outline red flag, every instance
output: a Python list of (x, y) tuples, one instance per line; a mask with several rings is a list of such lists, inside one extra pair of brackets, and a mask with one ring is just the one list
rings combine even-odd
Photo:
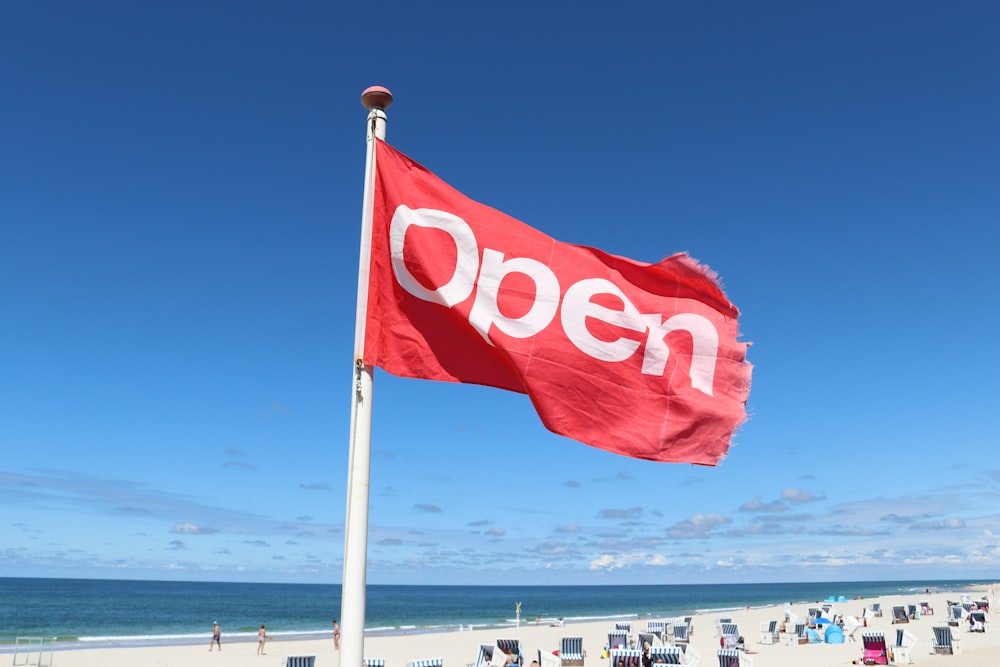
[(378, 140), (369, 296), (367, 308), (364, 362), (398, 376), (486, 385), (528, 394), (546, 428), (592, 446), (635, 458), (714, 465), (725, 455), (736, 427), (744, 420), (752, 367), (745, 359), (747, 343), (737, 341), (737, 308), (728, 300), (709, 271), (681, 253), (654, 264), (645, 264), (586, 247), (561, 243), (494, 209), (469, 199), (406, 156)]

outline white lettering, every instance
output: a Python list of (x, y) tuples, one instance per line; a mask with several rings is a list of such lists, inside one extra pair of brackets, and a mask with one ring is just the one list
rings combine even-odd
[[(557, 278), (548, 266), (529, 258), (514, 258), (505, 261), (503, 253), (487, 248), (483, 252), (482, 264), (477, 284), (476, 296), (469, 316), (469, 323), (490, 343), (489, 335), (490, 327), (495, 326), (504, 333), (515, 338), (527, 338), (541, 331), (552, 321), (559, 304), (560, 287)], [(500, 285), (504, 278), (513, 273), (520, 273), (530, 278), (535, 283), (535, 294), (531, 308), (519, 318), (506, 317), (500, 311), (497, 301)]]
[(660, 314), (643, 315), (643, 319), (649, 327), (641, 373), (649, 375), (662, 375), (670, 352), (665, 340), (667, 334), (677, 330), (687, 331), (692, 336), (693, 344), (690, 373), (691, 387), (709, 395), (713, 395), (714, 374), (718, 349), (718, 334), (711, 321), (704, 317), (693, 313), (680, 313), (663, 322)]
[[(558, 310), (563, 331), (573, 346), (590, 357), (606, 362), (620, 362), (632, 357), (643, 341), (621, 336), (609, 342), (595, 337), (586, 325), (589, 318), (646, 336), (641, 374), (663, 376), (670, 353), (666, 338), (673, 331), (685, 331), (692, 336), (691, 387), (712, 396), (719, 342), (718, 333), (710, 319), (694, 313), (679, 313), (665, 320), (660, 313), (642, 314), (617, 285), (603, 278), (584, 279), (568, 287), (559, 306), (561, 289), (558, 278), (549, 266), (530, 258), (505, 258), (502, 252), (484, 247), (480, 266), (478, 242), (472, 229), (463, 219), (450, 213), (432, 209), (412, 209), (400, 204), (390, 223), (389, 241), (393, 272), (400, 286), (415, 297), (451, 308), (467, 300), (476, 291), (469, 315), (469, 323), (492, 345), (489, 335), (493, 327), (509, 336), (522, 339), (534, 336), (549, 326)], [(411, 274), (404, 260), (405, 232), (412, 226), (438, 229), (447, 233), (456, 246), (456, 263), (448, 282), (435, 288), (427, 288)], [(503, 279), (513, 274), (525, 275), (534, 283), (535, 291), (530, 308), (520, 317), (509, 317), (500, 312), (498, 297)], [(609, 295), (621, 301), (621, 308), (610, 308), (592, 301), (597, 295)]]
[[(475, 280), (479, 265), (477, 241), (472, 230), (464, 220), (450, 213), (431, 209), (411, 209), (401, 204), (396, 210), (391, 221), (389, 238), (392, 267), (398, 283), (409, 293), (423, 300), (450, 307), (460, 303), (470, 296), (475, 286)], [(434, 289), (427, 289), (411, 274), (405, 263), (403, 251), (406, 232), (412, 225), (439, 229), (448, 233), (454, 241), (457, 252), (455, 271), (447, 283)]]
[[(591, 317), (610, 324), (638, 332), (644, 332), (646, 327), (638, 310), (617, 286), (605, 279), (595, 278), (582, 280), (569, 287), (566, 292), (561, 313), (561, 322), (566, 335), (575, 346), (586, 354), (599, 360), (615, 362), (622, 361), (630, 357), (640, 345), (639, 341), (621, 337), (614, 341), (603, 341), (593, 336), (587, 328), (586, 318)], [(609, 309), (590, 300), (596, 294), (608, 294), (618, 297), (624, 303), (621, 310)]]

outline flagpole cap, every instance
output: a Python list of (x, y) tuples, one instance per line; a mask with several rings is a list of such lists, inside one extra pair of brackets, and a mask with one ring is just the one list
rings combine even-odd
[(364, 90), (361, 96), (361, 104), (369, 111), (376, 109), (383, 110), (387, 109), (393, 103), (393, 98), (392, 94), (387, 88), (380, 86), (371, 86)]

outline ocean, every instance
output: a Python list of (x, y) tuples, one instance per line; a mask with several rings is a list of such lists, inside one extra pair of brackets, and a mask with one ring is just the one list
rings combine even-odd
[[(339, 617), (341, 593), (340, 585), (101, 580), (26, 578), (0, 578), (0, 653), (11, 653), (16, 637), (55, 637), (60, 648), (208, 643), (214, 620), (223, 628), (223, 642), (253, 641), (261, 623), (267, 623), (269, 635), (300, 638), (331, 636), (331, 620)], [(959, 591), (980, 581), (871, 581), (867, 582), (595, 586), (436, 586), (368, 585), (366, 633), (392, 634), (456, 630), (460, 624), (481, 628), (514, 626), (516, 603), (521, 602), (521, 623), (548, 622), (561, 618), (568, 624), (583, 620), (664, 618), (752, 606), (820, 601), (832, 596), (850, 598), (923, 592), (927, 587), (936, 592)]]

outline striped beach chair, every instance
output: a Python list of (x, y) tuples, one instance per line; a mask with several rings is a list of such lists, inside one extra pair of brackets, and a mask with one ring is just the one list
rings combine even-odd
[(651, 620), (647, 621), (646, 632), (654, 635), (662, 641), (664, 640), (665, 622), (661, 620)]
[(407, 667), (443, 667), (443, 658), (432, 658), (428, 659), (418, 659), (407, 662)]
[(584, 664), (583, 637), (563, 637), (560, 641), (560, 651), (559, 656), (562, 667), (582, 667)]
[(648, 646), (653, 647), (656, 636), (654, 634), (646, 632), (642, 632), (637, 634), (637, 642), (636, 647), (640, 649), (648, 645)]
[(718, 654), (719, 667), (752, 667), (752, 659), (746, 656), (741, 654), (739, 650), (723, 648), (718, 650)]
[(288, 656), (285, 660), (284, 667), (314, 667), (315, 661), (315, 656)]
[(637, 649), (632, 649), (625, 648), (621, 649), (611, 649), (610, 654), (610, 667), (641, 667), (641, 651)]
[(615, 629), (618, 630), (623, 631), (628, 635), (631, 631), (631, 622), (615, 622)]
[(650, 657), (654, 665), (656, 664), (675, 665), (680, 665), (684, 664), (683, 660), (685, 655), (681, 646), (658, 646), (650, 649)]
[(779, 643), (778, 620), (773, 620), (771, 621), (762, 621), (759, 626), (760, 630), (760, 644), (775, 644)]
[(908, 664), (913, 664), (911, 654), (913, 647), (917, 642), (917, 637), (905, 629), (899, 628), (896, 631), (896, 639), (893, 645), (893, 651), (894, 659), (897, 664), (904, 662)]
[[(505, 665), (516, 665), (520, 666), (524, 664), (524, 658), (521, 650), (520, 641), (516, 639), (497, 639), (496, 646), (501, 652), (507, 656)], [(494, 662), (497, 662), (497, 657), (494, 653)]]
[(608, 633), (608, 645), (609, 649), (622, 648), (629, 648), (628, 643), (628, 635), (625, 631), (617, 630)]
[(948, 654), (952, 655), (960, 653), (958, 642), (958, 638), (952, 634), (951, 626), (933, 626), (934, 636), (933, 647), (935, 654)]
[(672, 624), (673, 630), (673, 640), (675, 644), (685, 644), (689, 642), (689, 628), (686, 622), (676, 622)]
[(736, 648), (740, 643), (739, 639), (740, 635), (738, 626), (736, 623), (728, 622), (720, 624), (720, 632), (724, 648)]
[(893, 617), (892, 624), (903, 623), (908, 623), (910, 619), (904, 606), (893, 606)]
[(806, 634), (807, 624), (804, 622), (797, 622), (794, 626), (794, 631), (791, 637), (791, 641), (788, 643), (801, 644), (807, 644), (809, 640)]
[(960, 625), (964, 612), (963, 608), (958, 605), (952, 605), (948, 607), (948, 625), (956, 627)]
[(363, 658), (363, 663), (364, 667), (385, 667), (385, 659), (381, 658)]
[(863, 649), (863, 654), (862, 659), (865, 664), (888, 665), (888, 652), (886, 643), (884, 633), (879, 631), (868, 631), (862, 633)]
[(487, 645), (480, 645), (476, 659), (474, 663), (471, 663), (471, 667), (487, 667), (491, 664), (494, 650), (494, 646), (491, 644)]

